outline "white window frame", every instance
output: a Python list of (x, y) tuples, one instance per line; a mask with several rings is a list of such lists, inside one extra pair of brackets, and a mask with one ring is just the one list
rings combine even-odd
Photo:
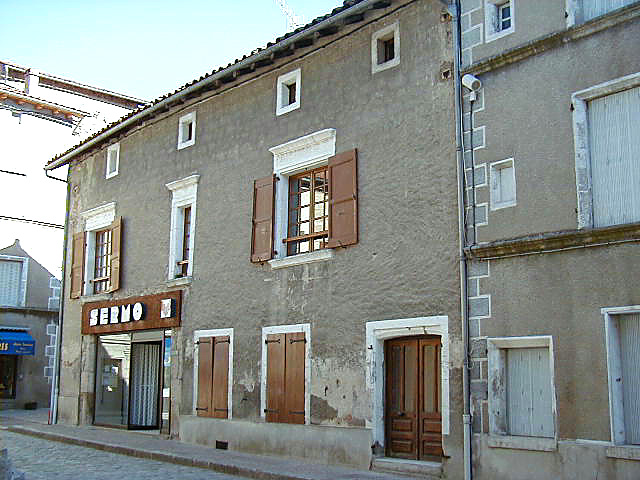
[[(182, 283), (187, 282), (192, 278), (193, 270), (193, 262), (195, 238), (196, 212), (197, 186), (199, 181), (200, 175), (195, 174), (183, 179), (168, 183), (165, 186), (172, 192), (171, 207), (169, 260), (168, 273), (168, 282)], [(187, 277), (176, 278), (177, 270), (177, 257), (182, 255), (182, 244), (184, 221), (182, 214), (184, 207), (191, 207), (189, 250)]]
[[(397, 66), (400, 62), (400, 47), (399, 22), (397, 21), (373, 33), (371, 39), (371, 62), (372, 74), (374, 74)], [(378, 45), (379, 41), (383, 41), (391, 38), (393, 36), (394, 44), (394, 58), (383, 63), (379, 63), (379, 50)]]
[(268, 358), (266, 344), (267, 335), (272, 334), (281, 334), (303, 332), (305, 335), (305, 382), (305, 426), (310, 424), (311, 374), (311, 326), (308, 322), (304, 324), (282, 325), (276, 326), (262, 327), (261, 344), (262, 348), (261, 361), (261, 400), (260, 413), (263, 420), (266, 421), (267, 383)]
[[(195, 144), (196, 132), (196, 112), (194, 111), (179, 117), (177, 150), (180, 150), (186, 148)], [(188, 125), (190, 123), (192, 124), (191, 139), (185, 139), (183, 136), (184, 129), (184, 125)]]
[(584, 19), (584, 15), (583, 0), (565, 0), (565, 10), (567, 13), (567, 28), (569, 28), (579, 24), (582, 24), (597, 18), (603, 17), (621, 8), (625, 8), (625, 6), (610, 10), (602, 15), (586, 20)]
[(7, 255), (0, 255), (0, 262), (7, 261), (14, 262), (18, 262), (22, 263), (21, 275), (20, 282), (18, 298), (18, 302), (14, 307), (25, 307), (26, 305), (27, 282), (28, 276), (28, 271), (29, 259), (26, 257)]
[[(105, 178), (108, 179), (118, 175), (119, 171), (119, 154), (120, 144), (116, 143), (111, 145), (107, 148), (106, 155), (106, 161)], [(113, 154), (115, 157), (115, 169), (112, 171), (110, 171), (110, 159)]]
[(572, 114), (574, 140), (578, 219), (578, 229), (590, 228), (594, 227), (591, 167), (590, 136), (588, 117), (588, 101), (640, 86), (640, 72), (632, 74), (599, 84), (572, 94), (573, 116)]
[(233, 405), (232, 401), (233, 385), (233, 363), (234, 341), (234, 328), (227, 328), (225, 329), (218, 329), (198, 330), (194, 331), (193, 372), (193, 399), (192, 414), (197, 416), (198, 380), (199, 354), (199, 339), (203, 337), (208, 337), (229, 336), (230, 341), (229, 346), (228, 371), (228, 393), (227, 398), (228, 420), (233, 419)]
[(605, 326), (605, 333), (608, 379), (609, 407), (611, 437), (613, 445), (620, 446), (627, 446), (640, 454), (640, 447), (637, 445), (626, 444), (626, 435), (624, 417), (623, 392), (623, 387), (622, 383), (616, 380), (622, 377), (622, 362), (620, 348), (620, 336), (617, 316), (620, 315), (634, 313), (640, 313), (640, 305), (632, 305), (634, 306), (614, 307), (605, 307), (600, 310), (602, 314)]
[[(515, 32), (515, 0), (484, 0), (485, 26), (485, 43), (489, 43)], [(505, 29), (501, 29), (500, 9), (508, 3), (510, 7), (510, 14), (511, 24), (509, 28)]]
[[(301, 102), (301, 69), (299, 68), (295, 70), (279, 76), (277, 80), (276, 93), (276, 116), (279, 116), (300, 108)], [(294, 102), (290, 104), (284, 104), (285, 101), (288, 101), (288, 93), (285, 97), (285, 90), (289, 86), (294, 84), (296, 87), (296, 98)]]
[[(519, 449), (543, 451), (557, 451), (557, 438), (558, 434), (554, 368), (554, 353), (552, 336), (524, 336), (522, 337), (503, 337), (487, 338), (488, 362), (488, 392), (489, 434), (488, 443), (489, 447)], [(505, 375), (504, 354), (503, 350), (521, 348), (541, 348), (548, 348), (551, 390), (552, 414), (554, 425), (554, 437), (514, 436), (505, 433), (504, 422), (507, 412), (506, 396), (507, 392)]]
[[(93, 279), (95, 263), (95, 246), (96, 242), (95, 233), (100, 230), (104, 230), (112, 225), (115, 219), (116, 202), (112, 202), (80, 213), (80, 216), (84, 224), (85, 240), (84, 279), (82, 296), (94, 295), (93, 286)], [(106, 292), (102, 292), (100, 295)]]
[(275, 217), (275, 233), (274, 237), (276, 254), (273, 259), (268, 262), (272, 269), (284, 268), (289, 266), (328, 260), (332, 258), (334, 254), (333, 249), (323, 249), (312, 252), (288, 256), (283, 241), (287, 237), (288, 219), (288, 198), (289, 176), (328, 164), (328, 159), (335, 154), (336, 130), (332, 128), (327, 128), (268, 149), (274, 157), (274, 172), (280, 180), (276, 182)]
[[(509, 207), (517, 206), (517, 191), (514, 160), (512, 157), (507, 159), (491, 163), (490, 164), (490, 188), (491, 210), (493, 211)], [(498, 189), (501, 189), (502, 183), (497, 180), (501, 177), (496, 177), (499, 171), (506, 168), (511, 168), (511, 172), (514, 189), (514, 194), (513, 199), (502, 201), (497, 201), (498, 193)]]

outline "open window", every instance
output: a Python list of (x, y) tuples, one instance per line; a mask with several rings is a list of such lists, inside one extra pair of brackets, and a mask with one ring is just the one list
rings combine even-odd
[(300, 107), (301, 85), (301, 69), (297, 69), (293, 71), (278, 77), (277, 81), (276, 106), (276, 115), (278, 116), (287, 113)]
[(107, 148), (106, 157), (106, 171), (105, 178), (111, 178), (118, 175), (119, 169), (119, 148), (121, 144), (117, 143), (112, 145)]
[(191, 278), (193, 270), (193, 257), (196, 213), (197, 186), (200, 175), (193, 175), (165, 185), (172, 193), (169, 260), (168, 279), (172, 280), (178, 278)]
[(484, 0), (485, 22), (485, 41), (490, 42), (503, 37), (515, 31), (515, 0)]
[(195, 111), (180, 117), (179, 121), (178, 134), (178, 142), (177, 149), (179, 150), (190, 146), (195, 144), (196, 126), (196, 113)]
[(376, 73), (396, 66), (400, 63), (400, 50), (399, 23), (396, 22), (376, 32), (372, 35), (371, 46), (371, 51), (372, 73)]

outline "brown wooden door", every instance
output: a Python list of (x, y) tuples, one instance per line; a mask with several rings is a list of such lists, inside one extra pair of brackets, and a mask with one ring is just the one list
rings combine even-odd
[(441, 418), (440, 407), (440, 337), (421, 337), (397, 339), (387, 341), (386, 348), (386, 454), (391, 457), (411, 459), (426, 459), (430, 457), (442, 455)]

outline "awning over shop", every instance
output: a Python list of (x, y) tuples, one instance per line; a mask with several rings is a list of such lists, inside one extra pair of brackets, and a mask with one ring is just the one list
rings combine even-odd
[(35, 355), (35, 341), (27, 331), (0, 331), (0, 355), (4, 354), (7, 355)]

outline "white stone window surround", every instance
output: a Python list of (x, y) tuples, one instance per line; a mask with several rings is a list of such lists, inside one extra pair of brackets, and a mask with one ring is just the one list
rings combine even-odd
[(372, 429), (373, 435), (373, 443), (385, 444), (384, 394), (385, 390), (384, 347), (385, 340), (402, 337), (422, 335), (439, 335), (441, 339), (441, 378), (442, 400), (441, 410), (442, 418), (442, 435), (450, 435), (450, 413), (449, 376), (450, 364), (449, 345), (448, 316), (433, 316), (412, 318), (376, 321), (366, 322), (366, 386), (372, 397), (373, 409), (371, 420), (366, 422), (366, 427)]
[(310, 425), (311, 373), (311, 326), (308, 322), (304, 324), (282, 325), (276, 326), (262, 327), (261, 344), (262, 348), (261, 357), (261, 396), (260, 413), (263, 421), (266, 421), (267, 381), (267, 373), (268, 363), (266, 343), (267, 335), (272, 334), (280, 334), (304, 332), (306, 341), (305, 344), (305, 425)]
[(94, 273), (95, 261), (95, 242), (96, 244), (95, 232), (107, 228), (114, 222), (115, 218), (116, 203), (112, 202), (80, 213), (80, 217), (84, 225), (83, 231), (86, 232), (85, 239), (84, 285), (83, 288), (83, 295), (93, 295), (93, 286), (92, 282)]
[[(194, 111), (179, 117), (177, 150), (180, 150), (186, 148), (195, 144), (196, 132), (196, 112)], [(191, 124), (191, 138), (186, 138), (186, 132), (189, 124)]]
[(20, 285), (19, 290), (17, 307), (25, 307), (26, 305), (27, 282), (28, 276), (28, 268), (29, 262), (27, 257), (14, 256), (10, 255), (0, 255), (0, 262), (6, 261), (17, 262), (23, 263), (22, 264), (20, 279)]
[[(485, 43), (489, 43), (493, 41), (515, 32), (515, 0), (484, 0), (485, 26)], [(510, 27), (506, 29), (501, 29), (499, 16), (500, 8), (508, 3), (510, 7), (511, 18)]]
[(119, 169), (119, 156), (120, 144), (116, 143), (107, 147), (106, 156), (106, 161), (105, 178), (108, 179), (118, 175)]
[(589, 101), (635, 87), (640, 86), (640, 72), (632, 74), (599, 84), (572, 94), (573, 116), (573, 126), (575, 157), (576, 183), (577, 191), (578, 229), (594, 227), (592, 188), (591, 169), (591, 162), (588, 114), (587, 110)]
[[(514, 158), (510, 158), (490, 163), (489, 167), (490, 173), (490, 196), (491, 210), (493, 211), (505, 208), (512, 207), (517, 205), (517, 190), (515, 172)], [(497, 176), (499, 171), (504, 169), (510, 169), (511, 180), (513, 187), (513, 198), (506, 200), (497, 200), (499, 194), (498, 190), (504, 191), (501, 181), (501, 177)]]
[[(501, 337), (487, 338), (488, 362), (488, 389), (489, 431), (488, 446), (495, 448), (502, 448), (541, 451), (557, 451), (557, 413), (555, 387), (553, 337), (545, 334), (545, 336)], [(535, 348), (538, 347), (548, 348), (551, 390), (552, 410), (554, 425), (554, 438), (504, 435), (498, 426), (498, 421), (506, 415), (507, 408), (506, 403), (506, 393), (504, 373), (504, 354), (500, 350), (520, 348)]]
[(234, 328), (227, 328), (225, 329), (218, 329), (198, 330), (194, 331), (193, 373), (193, 401), (192, 414), (197, 416), (198, 380), (199, 354), (199, 347), (198, 342), (201, 337), (206, 337), (229, 336), (230, 341), (229, 346), (228, 369), (228, 390), (227, 401), (228, 415), (227, 419), (232, 419), (232, 409), (233, 405), (232, 401), (233, 385), (233, 363), (234, 341)]
[(623, 392), (623, 385), (615, 379), (622, 378), (622, 363), (620, 347), (620, 335), (617, 315), (621, 315), (633, 313), (640, 313), (640, 305), (619, 307), (605, 307), (601, 309), (605, 327), (605, 334), (608, 376), (609, 408), (612, 448), (608, 449), (607, 456), (618, 458), (623, 458), (635, 460), (640, 460), (640, 445), (626, 445), (626, 435), (624, 417)]
[[(371, 62), (372, 74), (392, 68), (400, 64), (400, 47), (399, 26), (399, 22), (397, 21), (373, 33), (371, 39)], [(393, 36), (394, 44), (394, 58), (383, 63), (379, 63), (379, 53), (378, 42), (384, 40), (389, 39)]]
[[(282, 75), (278, 77), (276, 91), (276, 116), (279, 116), (300, 108), (301, 102), (301, 68), (297, 69)], [(288, 104), (288, 86), (292, 85), (295, 84), (295, 102)]]
[(276, 182), (274, 250), (278, 253), (268, 262), (272, 270), (296, 265), (329, 260), (335, 255), (332, 249), (325, 249), (291, 256), (287, 257), (286, 247), (283, 243), (283, 239), (287, 238), (288, 220), (288, 198), (289, 176), (322, 166), (327, 165), (329, 157), (335, 155), (336, 130), (332, 128), (327, 128), (268, 149), (273, 154), (274, 172), (280, 180)]
[(171, 208), (169, 262), (168, 271), (168, 281), (174, 281), (178, 270), (177, 263), (178, 257), (182, 255), (182, 245), (184, 222), (183, 212), (185, 207), (191, 206), (188, 268), (187, 271), (187, 278), (191, 278), (193, 271), (193, 261), (195, 238), (196, 212), (197, 186), (199, 181), (200, 175), (195, 174), (185, 178), (168, 183), (165, 185), (172, 193)]

